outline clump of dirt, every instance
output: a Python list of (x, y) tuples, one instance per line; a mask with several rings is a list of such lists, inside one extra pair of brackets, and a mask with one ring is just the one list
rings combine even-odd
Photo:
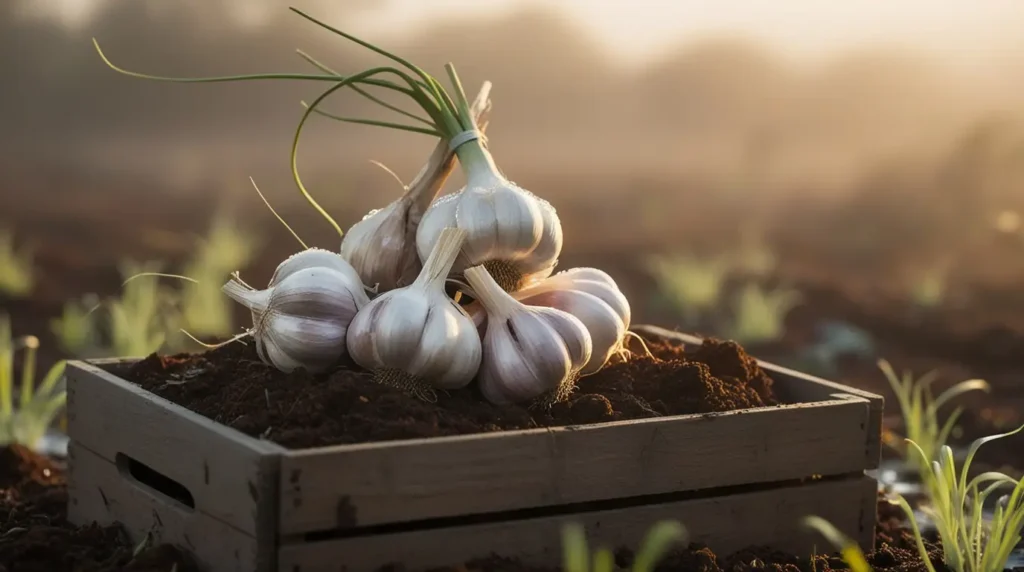
[(161, 546), (146, 550), (133, 557), (134, 549), (119, 527), (92, 525), (77, 527), (67, 522), (67, 492), (63, 467), (22, 447), (13, 446), (0, 449), (0, 572), (167, 572), (176, 566), (179, 572), (195, 570), (190, 561), (173, 547)]
[(231, 344), (205, 353), (168, 356), (153, 355), (131, 366), (111, 371), (175, 403), (254, 437), (263, 437), (289, 448), (299, 448), (594, 423), (672, 415), (708, 413), (778, 405), (769, 376), (736, 343), (710, 340), (692, 349), (668, 340), (650, 340), (651, 356), (633, 356), (627, 361), (611, 364), (596, 374), (582, 378), (568, 400), (550, 406), (495, 406), (485, 401), (474, 386), (450, 392), (438, 392), (436, 402), (429, 402), (374, 382), (370, 374), (349, 363), (328, 374), (316, 376), (301, 370), (286, 374), (262, 363), (251, 345)]

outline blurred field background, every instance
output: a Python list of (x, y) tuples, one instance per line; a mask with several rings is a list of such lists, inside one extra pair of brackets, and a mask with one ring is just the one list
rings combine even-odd
[[(566, 237), (561, 266), (595, 265), (611, 273), (632, 301), (635, 321), (739, 339), (758, 356), (889, 394), (875, 361), (879, 356), (919, 373), (939, 367), (945, 384), (980, 375), (995, 386), (963, 419), (985, 433), (1019, 420), (1024, 396), (1024, 237), (1018, 214), (1024, 207), (1024, 3), (1009, 0), (872, 2), (524, 1), (303, 0), (293, 4), (405, 56), (439, 75), (443, 62), (454, 61), (471, 92), (485, 79), (494, 83), (490, 146), (509, 178), (549, 199), (560, 213)], [(197, 349), (178, 328), (211, 340), (242, 331), (246, 317), (215, 292), (232, 270), (258, 285), (298, 246), (257, 197), (249, 176), (308, 243), (336, 250), (339, 239), (302, 199), (290, 177), (287, 155), (303, 99), (315, 98), (319, 86), (293, 82), (199, 85), (155, 83), (121, 76), (103, 65), (89, 41), (95, 35), (114, 63), (144, 73), (187, 76), (313, 70), (294, 53), (298, 47), (342, 72), (362, 70), (378, 59), (291, 14), (280, 1), (254, 0), (4, 0), (0, 13), (0, 307), (12, 317), (15, 333), (41, 336), (46, 359)], [(372, 158), (410, 180), (435, 143), (426, 137), (313, 119), (300, 146), (299, 166), (309, 189), (344, 227), (399, 195), (400, 187)], [(121, 278), (141, 268), (188, 274), (201, 284), (139, 279), (121, 288)], [(371, 110), (356, 95), (333, 98), (325, 110), (360, 115)]]

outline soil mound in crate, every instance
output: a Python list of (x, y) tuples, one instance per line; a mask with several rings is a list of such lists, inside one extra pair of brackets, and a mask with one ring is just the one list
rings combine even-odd
[(429, 402), (374, 382), (370, 374), (351, 365), (340, 367), (331, 374), (314, 376), (300, 370), (287, 375), (260, 362), (252, 345), (232, 344), (201, 354), (184, 354), (170, 357), (153, 355), (116, 373), (150, 391), (209, 418), (253, 436), (261, 436), (289, 448), (298, 448), (593, 423), (684, 414), (708, 413), (777, 405), (770, 378), (738, 344), (711, 340), (698, 347), (685, 348), (680, 344), (661, 339), (648, 342), (653, 356), (635, 356), (624, 362), (608, 365), (598, 373), (581, 379), (570, 398), (549, 408), (521, 406), (498, 407), (487, 403), (474, 387), (437, 394), (436, 402)]
[(117, 526), (102, 527), (96, 524), (77, 528), (66, 521), (68, 497), (63, 469), (54, 463), (21, 447), (12, 446), (0, 449), (0, 572), (168, 572), (176, 566), (179, 572), (188, 572), (194, 569), (175, 548), (164, 545), (147, 549), (134, 556), (135, 549)]

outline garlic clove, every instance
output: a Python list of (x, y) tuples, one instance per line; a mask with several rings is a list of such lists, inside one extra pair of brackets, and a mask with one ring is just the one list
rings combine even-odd
[(411, 199), (406, 195), (381, 209), (373, 210), (360, 221), (356, 223), (344, 234), (340, 248), (340, 255), (352, 265), (364, 283), (377, 286), (381, 292), (412, 283), (419, 271), (421, 264), (415, 249), (408, 245), (406, 238), (406, 230)]
[(452, 269), (456, 274), (468, 266), (483, 265), (505, 291), (517, 291), (529, 282), (549, 275), (557, 262), (562, 246), (562, 232), (560, 222), (554, 209), (549, 203), (509, 182), (495, 182), (497, 186), (487, 187), (470, 185), (453, 194), (438, 200), (424, 214), (417, 233), (417, 248), (421, 259), (429, 252), (442, 228), (456, 226), (467, 231), (465, 251), (466, 259)]
[(294, 255), (279, 265), (268, 288), (256, 291), (234, 276), (222, 289), (226, 294), (249, 309), (254, 317), (251, 331), (260, 359), (286, 373), (301, 367), (315, 373), (327, 371), (347, 353), (346, 337), (349, 326), (359, 309), (370, 303), (363, 286), (354, 270), (335, 253), (313, 249)]
[(590, 335), (592, 344), (592, 354), (580, 371), (581, 375), (589, 375), (601, 369), (607, 362), (622, 346), (627, 329), (620, 316), (607, 304), (601, 299), (584, 291), (573, 289), (554, 290), (521, 299), (524, 304), (554, 308), (567, 312), (581, 321)]
[(591, 358), (592, 344), (589, 332), (579, 319), (561, 310), (524, 305), (505, 292), (482, 265), (466, 269), (465, 276), (487, 316), (483, 345), (483, 353), (478, 380), (481, 391), (488, 401), (498, 404), (514, 403), (528, 400), (553, 392), (560, 392), (571, 387), (579, 371)]
[(344, 275), (347, 281), (362, 283), (359, 275), (351, 265), (337, 253), (317, 248), (310, 248), (289, 257), (278, 266), (271, 278), (269, 286), (273, 286), (294, 273), (303, 269), (319, 267), (332, 269)]
[(482, 352), (480, 339), (470, 316), (447, 296), (444, 289), (445, 280), (464, 243), (466, 231), (450, 228), (443, 233), (419, 274), (412, 284), (385, 293), (371, 301), (352, 321), (347, 340), (349, 355), (361, 366), (374, 372), (375, 379), (379, 382), (398, 387), (429, 398), (433, 388), (450, 389), (467, 386), (478, 372)]

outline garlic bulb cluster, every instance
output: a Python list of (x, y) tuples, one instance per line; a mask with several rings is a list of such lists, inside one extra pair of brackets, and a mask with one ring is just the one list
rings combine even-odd
[(477, 374), (482, 357), (481, 341), (472, 320), (465, 310), (448, 297), (444, 288), (446, 278), (462, 247), (466, 232), (450, 227), (443, 232), (415, 281), (408, 286), (389, 291), (372, 300), (355, 318), (348, 329), (347, 344), (349, 355), (359, 365), (374, 372), (376, 381), (409, 390), (428, 398), (434, 389), (455, 389), (468, 385)]
[[(362, 220), (354, 224), (343, 236), (340, 248), (341, 256), (355, 268), (364, 282), (382, 292), (411, 284), (416, 278), (430, 251), (421, 258), (415, 244), (417, 231), (424, 213), (437, 196), (455, 167), (455, 156), (446, 141), (440, 141), (423, 167), (401, 197), (383, 208), (370, 211)], [(472, 111), (482, 131), (486, 129), (488, 115), (491, 109), (490, 92), (491, 84), (485, 81), (473, 105)]]
[(322, 372), (334, 365), (347, 353), (346, 337), (349, 326), (358, 311), (370, 302), (364, 286), (355, 270), (337, 254), (322, 249), (309, 249), (288, 258), (277, 267), (266, 289), (255, 290), (235, 276), (221, 288), (229, 297), (248, 308), (253, 315), (253, 327), (248, 332), (253, 336), (259, 356), (266, 363), (288, 373), (301, 367), (311, 372)]
[(612, 278), (605, 272), (592, 268), (573, 268), (553, 275), (513, 295), (515, 299), (527, 305), (549, 307), (564, 311), (578, 318), (584, 325), (591, 336), (593, 349), (590, 359), (581, 370), (581, 376), (598, 372), (612, 356), (622, 351), (625, 337), (630, 324), (631, 314), (629, 303)]
[(488, 401), (498, 404), (516, 403), (533, 399), (552, 392), (562, 393), (571, 387), (580, 371), (591, 359), (592, 349), (591, 337), (583, 323), (572, 314), (553, 308), (524, 305), (505, 292), (482, 265), (465, 269), (464, 274), (478, 300), (487, 313), (487, 323), (483, 338), (483, 356), (477, 380), (481, 391)]

